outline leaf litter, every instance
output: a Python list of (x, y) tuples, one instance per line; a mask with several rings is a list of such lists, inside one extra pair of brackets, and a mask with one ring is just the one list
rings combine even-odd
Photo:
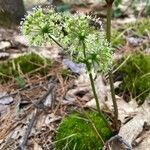
[[(81, 109), (78, 100), (85, 107), (96, 107), (95, 102), (92, 95), (89, 82), (88, 77), (81, 65), (75, 63), (69, 60), (65, 60), (63, 64), (61, 62), (63, 57), (61, 50), (54, 46), (49, 46), (45, 48), (28, 47), (28, 43), (24, 37), (20, 36), (17, 31), (0, 29), (1, 32), (4, 38), (0, 39), (0, 43), (5, 43), (5, 37), (8, 41), (3, 45), (1, 57), (6, 52), (9, 56), (11, 58), (17, 57), (23, 53), (27, 53), (31, 50), (38, 53), (43, 56), (57, 61), (48, 76), (53, 80), (47, 80), (47, 76), (44, 77), (37, 75), (31, 78), (27, 77), (25, 87), (21, 89), (18, 88), (15, 82), (7, 83), (0, 86), (1, 97), (1, 101), (0, 110), (1, 115), (0, 118), (0, 149), (5, 150), (11, 150), (26, 146), (28, 150), (33, 149), (37, 150), (48, 149), (46, 150), (53, 149), (53, 139), (60, 120), (72, 109)], [(127, 102), (121, 97), (116, 95), (119, 108), (119, 119), (121, 123), (118, 135), (123, 139), (119, 140), (122, 146), (125, 141), (136, 150), (148, 150), (150, 146), (150, 135), (149, 128), (150, 122), (148, 114), (149, 114), (149, 105), (148, 100), (140, 107), (138, 107), (135, 101)], [(100, 100), (100, 105), (103, 111), (109, 114), (113, 114), (112, 100), (110, 94), (109, 84), (106, 84), (105, 80), (102, 75), (99, 74), (95, 82)], [(125, 49), (135, 46), (139, 46), (139, 43), (143, 42), (143, 38), (127, 37), (128, 45), (126, 45)], [(74, 73), (66, 79), (62, 77), (60, 71), (65, 65)], [(45, 96), (49, 89), (51, 82), (55, 81), (54, 88), (50, 93)], [(109, 144), (118, 149), (119, 147), (119, 142), (115, 142), (112, 140)], [(120, 83), (116, 82), (116, 89)], [(43, 98), (44, 102), (39, 101)], [(76, 73), (81, 75), (77, 77)]]

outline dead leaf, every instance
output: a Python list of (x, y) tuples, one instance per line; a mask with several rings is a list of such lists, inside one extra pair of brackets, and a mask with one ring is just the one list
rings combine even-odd
[(137, 137), (143, 130), (143, 127), (146, 122), (149, 126), (150, 124), (150, 119), (149, 115), (150, 109), (150, 104), (149, 106), (147, 99), (144, 104), (139, 108), (136, 116), (131, 120), (121, 127), (120, 132), (119, 130), (119, 135), (123, 137), (131, 146), (133, 142)]
[(5, 92), (1, 93), (0, 94), (0, 104), (7, 105), (8, 105), (13, 102), (13, 98), (11, 96), (7, 96), (7, 93)]
[(34, 150), (43, 150), (41, 146), (37, 143), (34, 141), (33, 145), (34, 143)]
[(0, 44), (0, 50), (7, 48), (9, 48), (11, 45), (12, 44), (8, 41), (1, 41)]
[(87, 87), (78, 87), (74, 89), (69, 90), (66, 94), (65, 97), (65, 99), (68, 101), (73, 101), (71, 102), (75, 101), (76, 97), (78, 96), (82, 98), (84, 96), (89, 92), (89, 88)]
[[(141, 136), (139, 136), (141, 137), (137, 139), (136, 142), (138, 142), (139, 142), (137, 146), (134, 148), (132, 149), (135, 150), (149, 150), (150, 148), (150, 131), (146, 131), (148, 132), (144, 132), (146, 133)], [(137, 141), (137, 140), (138, 140), (139, 141)]]
[(46, 125), (50, 125), (50, 123), (57, 121), (58, 121), (63, 117), (57, 116), (52, 113), (52, 114), (47, 115), (47, 117), (45, 119), (45, 123)]
[(44, 101), (44, 106), (49, 107), (51, 106), (53, 97), (52, 98), (52, 94), (49, 94), (46, 98), (45, 103)]
[(16, 42), (26, 46), (29, 46), (29, 43), (26, 37), (25, 39), (25, 36), (21, 35), (18, 35), (14, 36), (15, 43)]
[(5, 105), (0, 104), (0, 117), (1, 115), (6, 113), (9, 107)]
[(96, 80), (95, 82), (95, 86), (97, 91), (98, 96), (100, 100), (100, 101), (104, 102), (106, 99), (108, 93), (107, 92), (107, 88), (104, 82), (102, 75), (99, 75)]
[[(98, 79), (96, 81), (96, 86), (99, 99), (100, 108), (105, 111), (112, 113), (113, 113), (114, 110), (111, 96), (110, 87), (109, 85), (105, 85), (102, 79), (102, 77), (98, 77)], [(116, 97), (115, 95), (117, 101), (118, 109), (119, 118), (118, 118), (122, 123), (126, 122), (126, 118), (129, 117), (131, 117), (135, 115), (137, 111), (136, 112), (137, 107), (138, 107), (136, 102), (133, 99), (133, 101), (129, 103), (125, 102), (122, 98), (116, 95)], [(92, 99), (92, 100), (86, 103), (85, 107), (89, 107), (96, 108), (96, 104), (95, 99)], [(115, 88), (117, 88), (121, 82), (117, 82), (113, 85), (115, 85)], [(107, 101), (106, 99), (107, 96)]]

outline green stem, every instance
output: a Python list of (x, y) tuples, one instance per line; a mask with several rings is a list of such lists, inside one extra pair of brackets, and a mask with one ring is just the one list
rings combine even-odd
[(102, 113), (100, 107), (98, 98), (95, 87), (94, 82), (93, 76), (92, 73), (89, 72), (89, 76), (92, 89), (93, 94), (96, 102), (97, 109), (100, 115), (102, 115)]
[(115, 91), (113, 82), (112, 71), (109, 71), (109, 80), (110, 84), (111, 94), (113, 104), (114, 110), (114, 116), (115, 122), (114, 120), (115, 124), (116, 129), (118, 125), (117, 126), (118, 122), (118, 108), (115, 95)]
[(53, 40), (58, 46), (64, 50), (65, 48), (55, 39), (49, 34), (48, 33), (49, 38)]
[[(96, 103), (97, 110), (100, 115), (103, 119), (108, 127), (110, 128), (110, 127), (107, 120), (101, 111), (98, 97), (95, 86), (94, 81), (94, 79), (92, 73), (90, 72), (91, 68), (88, 62), (86, 61), (85, 65), (86, 63), (86, 66), (88, 73), (91, 85), (92, 90)], [(86, 47), (83, 39), (82, 43), (83, 47), (83, 52), (85, 60), (86, 60), (86, 53), (85, 51)]]
[[(109, 73), (109, 78), (111, 93), (112, 99), (114, 110), (114, 120), (116, 130), (118, 126), (118, 108), (115, 95), (114, 83), (112, 75), (112, 70), (110, 70)], [(111, 41), (111, 23), (112, 9), (112, 5), (113, 1), (112, 3), (107, 2), (107, 17), (106, 32), (106, 37), (108, 42), (110, 43)]]
[(106, 38), (109, 43), (111, 42), (111, 23), (112, 9), (112, 4), (110, 5), (111, 4), (107, 4), (107, 17), (106, 30)]

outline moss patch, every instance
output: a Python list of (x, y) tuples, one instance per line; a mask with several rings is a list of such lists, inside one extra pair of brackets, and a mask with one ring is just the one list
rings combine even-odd
[(46, 75), (51, 67), (52, 66), (52, 62), (50, 60), (40, 57), (38, 54), (32, 53), (28, 54), (26, 54), (19, 57), (15, 59), (9, 60), (6, 62), (4, 62), (0, 63), (0, 82), (2, 83), (7, 81), (11, 78), (15, 78), (19, 76), (21, 76), (28, 73), (31, 75), (32, 74), (38, 73), (42, 75)]
[(126, 41), (126, 39), (124, 37), (124, 31), (122, 30), (117, 30), (113, 29), (112, 32), (112, 39), (111, 37), (113, 47), (118, 47), (124, 45), (125, 45)]
[(130, 23), (126, 25), (125, 24), (125, 28), (130, 28), (130, 29), (135, 35), (142, 36), (148, 36), (148, 35), (150, 32), (150, 19), (146, 18), (147, 19), (142, 19), (137, 21), (134, 23)]
[[(131, 92), (131, 93), (133, 97), (137, 97), (138, 95), (138, 99), (141, 100), (142, 103), (148, 95), (150, 91), (150, 56), (145, 54), (141, 52), (136, 52), (138, 53), (131, 54), (131, 56), (126, 62), (119, 70), (119, 74), (122, 74), (123, 76), (123, 83), (121, 87), (121, 89), (126, 91), (127, 92)], [(123, 61), (125, 58), (122, 60)]]
[(68, 77), (72, 75), (72, 73), (69, 69), (65, 68), (62, 68), (60, 71), (60, 73), (63, 78), (63, 79), (67, 79)]
[(116, 29), (112, 29), (112, 45), (115, 47), (121, 46), (126, 44), (126, 41), (125, 36), (141, 37), (145, 36), (149, 37), (148, 36), (150, 33), (150, 19), (142, 19), (135, 22), (131, 23), (129, 23), (124, 25), (119, 28), (118, 27), (116, 31)]
[(93, 123), (99, 134), (100, 134), (104, 141), (108, 140), (112, 135), (112, 132), (107, 127), (104, 121), (100, 115), (99, 117), (99, 114), (95, 112), (87, 112), (85, 113), (89, 116), (88, 117), (84, 114), (74, 113), (67, 117), (63, 120), (62, 121), (58, 129), (58, 131), (56, 135), (56, 150), (94, 150), (101, 150), (103, 146), (103, 143), (98, 136), (92, 125), (92, 123)]

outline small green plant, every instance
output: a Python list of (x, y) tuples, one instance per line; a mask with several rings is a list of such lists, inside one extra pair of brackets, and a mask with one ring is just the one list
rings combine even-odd
[(60, 124), (60, 125), (57, 132), (55, 141), (56, 149), (59, 150), (90, 150), (94, 149), (96, 150), (100, 150), (103, 148), (104, 144), (104, 142), (112, 136), (112, 133), (110, 129), (106, 127), (108, 126), (107, 125), (101, 116), (97, 113), (88, 111), (89, 112), (81, 113), (74, 113), (72, 114), (68, 117), (64, 118)]
[[(32, 13), (27, 15), (24, 22), (22, 22), (21, 28), (23, 33), (29, 40), (32, 45), (42, 45), (46, 43), (55, 43), (62, 48), (63, 48), (64, 52), (68, 55), (76, 62), (84, 63), (86, 66), (87, 72), (89, 76), (93, 93), (96, 103), (98, 113), (100, 118), (105, 122), (105, 126), (109, 126), (107, 121), (105, 117), (101, 111), (98, 98), (95, 87), (94, 81), (93, 72), (97, 73), (98, 71), (103, 72), (108, 70), (111, 64), (112, 60), (112, 49), (109, 43), (105, 40), (104, 33), (97, 30), (95, 26), (91, 25), (91, 20), (94, 19), (90, 16), (82, 14), (75, 14), (73, 15), (69, 13), (57, 13), (53, 8), (44, 10), (40, 8), (36, 8), (38, 9), (34, 9)], [(90, 150), (90, 144), (94, 148), (93, 144), (96, 142), (90, 139), (94, 137), (93, 132), (90, 126), (86, 125), (87, 122), (83, 124), (83, 122), (81, 126), (82, 121), (77, 119), (74, 121), (71, 119), (66, 120), (60, 127), (59, 130), (59, 135), (57, 135), (57, 141), (64, 137), (71, 135), (73, 133), (78, 132), (78, 136), (73, 136), (76, 138), (68, 142), (74, 143), (76, 146), (77, 148), (85, 149), (89, 147)], [(89, 132), (87, 135), (82, 137), (77, 130), (81, 131), (80, 128), (83, 125), (84, 129), (82, 133), (84, 134), (86, 127), (88, 128)], [(70, 132), (71, 128), (77, 125), (73, 132)], [(88, 145), (86, 147), (86, 139), (90, 140)], [(67, 142), (65, 145), (69, 145), (68, 144), (67, 140), (62, 142)], [(62, 130), (66, 130), (66, 135), (62, 132), (65, 132)], [(61, 145), (58, 149), (62, 149)], [(99, 133), (102, 137), (102, 133)], [(103, 147), (99, 145), (100, 148)], [(83, 144), (83, 148), (82, 148), (82, 144)]]
[(145, 54), (141, 52), (137, 52), (139, 53), (132, 54), (125, 64), (119, 69), (119, 74), (121, 74), (124, 76), (123, 81), (123, 83), (121, 87), (122, 90), (125, 90), (125, 92), (130, 93), (132, 94), (133, 98), (137, 98), (137, 100), (141, 100), (138, 102), (144, 102), (145, 98), (147, 97), (150, 92), (150, 56)]
[(32, 45), (41, 45), (48, 42), (52, 43), (54, 42), (63, 48), (66, 53), (67, 54), (71, 56), (71, 58), (77, 62), (83, 63), (86, 65), (87, 71), (88, 72), (91, 83), (92, 90), (96, 101), (97, 109), (99, 112), (101, 116), (103, 114), (102, 113), (100, 109), (98, 98), (95, 88), (94, 84), (94, 80), (92, 72), (94, 71), (95, 72), (100, 71), (102, 72), (108, 70), (110, 63), (111, 65), (112, 59), (112, 49), (110, 45), (104, 37), (104, 33), (97, 30), (96, 29), (95, 27), (91, 25), (91, 20), (92, 20), (91, 16), (86, 15), (82, 14), (75, 14), (73, 15), (69, 13), (61, 13), (55, 12), (55, 10), (51, 8), (52, 9), (47, 9), (43, 10), (42, 8), (35, 8), (32, 13), (28, 14), (25, 19), (25, 20), (22, 24), (21, 28), (24, 35), (28, 38)]
[(28, 73), (32, 74), (32, 72), (34, 73), (47, 74), (50, 67), (51, 67), (52, 63), (50, 60), (40, 57), (39, 55), (34, 53), (29, 53), (31, 54), (26, 54), (14, 59), (6, 61), (7, 62), (0, 63), (0, 81), (1, 83), (6, 82), (11, 79), (16, 78), (16, 79), (19, 84), (19, 85), (23, 86), (23, 81), (20, 80), (23, 75)]
[[(113, 115), (114, 119), (114, 123), (113, 121), (115, 128), (115, 130), (118, 130), (119, 129), (118, 122), (118, 108), (115, 95), (114, 83), (113, 79), (112, 70), (110, 69), (108, 73), (109, 77), (110, 87), (112, 100), (113, 104), (114, 112), (114, 117)], [(107, 41), (111, 43), (111, 24), (112, 12), (112, 8), (114, 1), (115, 0), (105, 0), (106, 2), (107, 10), (107, 14), (106, 29), (106, 37)]]

